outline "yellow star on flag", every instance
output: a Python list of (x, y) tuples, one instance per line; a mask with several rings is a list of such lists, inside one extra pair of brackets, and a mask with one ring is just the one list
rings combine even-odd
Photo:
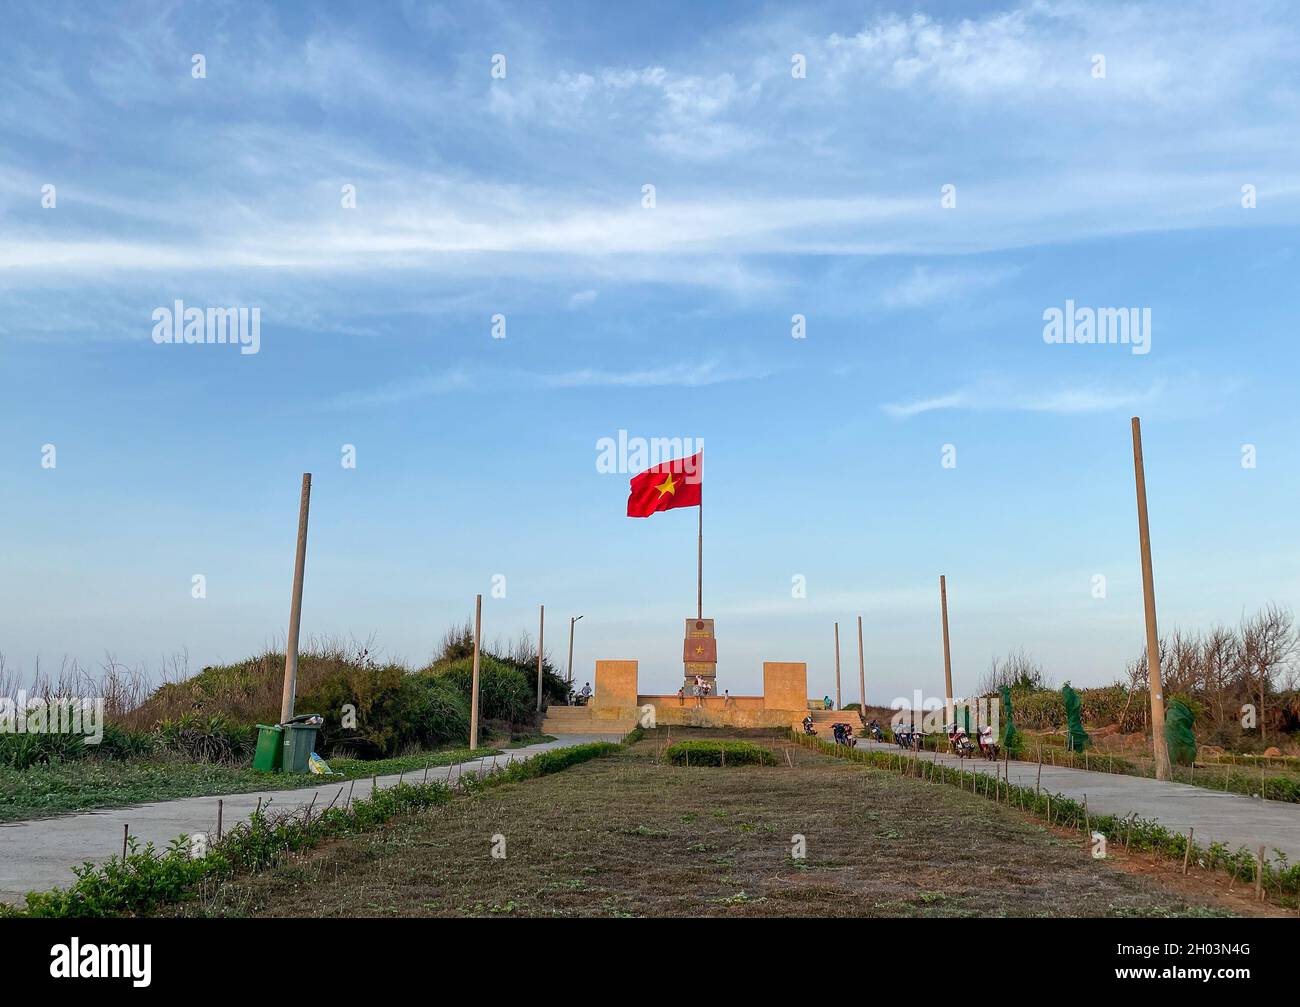
[(659, 491), (660, 497), (670, 493), (675, 494), (676, 490), (676, 485), (673, 481), (672, 475), (670, 472), (664, 482), (654, 487), (655, 489)]

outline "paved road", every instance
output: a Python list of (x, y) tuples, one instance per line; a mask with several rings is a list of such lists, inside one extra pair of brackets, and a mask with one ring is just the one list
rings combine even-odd
[[(1253, 853), (1263, 843), (1267, 857), (1275, 858), (1274, 848), (1283, 851), (1291, 863), (1300, 862), (1300, 805), (1285, 802), (1269, 801), (1184, 784), (1043, 764), (1041, 782), (1042, 789), (1080, 801), (1086, 795), (1090, 812), (1123, 816), (1134, 812), (1141, 818), (1154, 819), (1172, 831), (1183, 833), (1193, 827), (1195, 844), (1205, 846), (1214, 841), (1225, 843), (1232, 851), (1244, 845)], [(1034, 788), (1039, 769), (1037, 762), (1009, 762), (1010, 783)], [(960, 760), (966, 772), (974, 769), (985, 774), (1001, 773), (1003, 763), (991, 763), (981, 758), (963, 760), (941, 754), (938, 761), (945, 766), (956, 766)], [(861, 743), (875, 750), (898, 752), (896, 746), (868, 742)], [(936, 757), (927, 752), (923, 757), (928, 760)]]
[[(76, 879), (70, 867), (89, 861), (100, 862), (120, 854), (124, 823), (129, 823), (131, 835), (160, 849), (180, 835), (215, 834), (218, 797), (197, 797), (89, 812), (0, 826), (0, 901), (20, 903), (26, 891), (65, 887)], [(322, 781), (320, 789), (306, 788), (222, 796), (224, 829), (250, 818), (260, 802), (280, 811), (306, 808), (314, 798), (317, 809), (328, 805), (343, 786), (343, 801), (351, 788), (353, 801), (370, 795), (373, 782), (368, 778), (345, 783)], [(476, 762), (429, 769), (428, 780), (456, 780), (462, 772), (472, 772), (517, 759), (525, 759), (540, 752), (597, 740), (619, 740), (619, 735), (569, 735), (554, 741), (527, 746)], [(378, 778), (380, 789), (396, 784), (401, 774)], [(424, 779), (423, 769), (405, 774), (407, 783)]]

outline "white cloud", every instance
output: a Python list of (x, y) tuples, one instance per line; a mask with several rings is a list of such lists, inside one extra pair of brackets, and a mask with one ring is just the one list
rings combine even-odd
[(334, 398), (329, 405), (337, 408), (389, 405), (409, 400), (461, 391), (497, 391), (507, 389), (539, 389), (695, 387), (762, 378), (772, 372), (766, 369), (749, 367), (725, 367), (716, 359), (699, 362), (680, 363), (640, 369), (608, 370), (588, 368), (549, 373), (518, 370), (469, 370), (460, 368), (393, 383), (367, 391), (345, 393)]
[(882, 411), (891, 416), (903, 419), (935, 411), (956, 410), (1045, 413), (1064, 415), (1130, 410), (1156, 402), (1164, 394), (1166, 382), (1156, 380), (1144, 389), (1115, 389), (1094, 385), (1062, 388), (1046, 392), (1021, 390), (1001, 381), (984, 380), (942, 395), (882, 406)]
[(973, 292), (993, 287), (1017, 275), (1019, 269), (1012, 267), (981, 269), (973, 268), (936, 269), (922, 265), (913, 268), (908, 275), (884, 293), (883, 300), (886, 306), (900, 308), (916, 308), (961, 298)]

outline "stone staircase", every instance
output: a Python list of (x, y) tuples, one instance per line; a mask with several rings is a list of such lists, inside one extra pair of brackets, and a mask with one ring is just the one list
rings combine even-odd
[(552, 704), (547, 707), (541, 730), (545, 734), (559, 736), (563, 735), (613, 733), (626, 734), (636, 726), (636, 720), (632, 718), (620, 719), (598, 719), (593, 717), (593, 709), (589, 706), (569, 706)]
[(855, 736), (861, 736), (864, 730), (861, 718), (856, 710), (811, 710), (814, 729), (819, 737), (829, 740), (833, 740), (833, 732), (832, 725), (836, 723), (848, 723), (852, 728)]

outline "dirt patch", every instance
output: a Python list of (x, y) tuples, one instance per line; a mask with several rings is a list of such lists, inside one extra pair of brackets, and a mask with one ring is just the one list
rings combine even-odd
[[(1009, 808), (957, 790), (849, 763), (769, 738), (781, 764), (777, 767), (683, 768), (657, 762), (667, 732), (660, 730), (625, 752), (540, 779), (500, 787), (395, 824), (379, 833), (330, 845), (270, 871), (223, 885), (175, 911), (187, 915), (324, 916), (447, 916), (503, 914), (525, 916), (1120, 916), (1224, 914), (1216, 897), (1092, 859), (1079, 837), (1058, 835)], [(673, 740), (719, 735), (676, 729)], [(806, 858), (795, 858), (801, 836)]]

